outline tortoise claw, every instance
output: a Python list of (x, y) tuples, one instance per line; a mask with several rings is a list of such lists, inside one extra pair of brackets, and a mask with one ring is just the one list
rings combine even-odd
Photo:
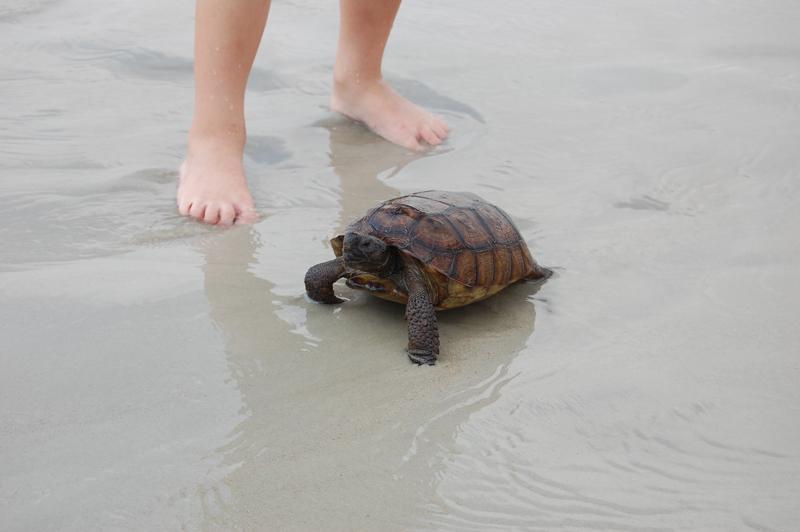
[(432, 353), (428, 351), (414, 350), (409, 350), (408, 353), (409, 359), (413, 362), (419, 365), (428, 365), (432, 366), (435, 365), (437, 359), (436, 354)]
[(332, 297), (317, 300), (317, 302), (325, 304), (340, 304), (345, 302), (345, 300), (333, 295)]

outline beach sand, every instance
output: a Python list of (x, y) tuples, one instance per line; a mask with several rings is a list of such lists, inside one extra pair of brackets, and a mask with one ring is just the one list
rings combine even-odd
[[(800, 330), (798, 320), (800, 253), (800, 9), (794, 1), (528, 2), (409, 2), (402, 7), (388, 49), (384, 73), (403, 94), (447, 118), (453, 131), (446, 145), (420, 155), (392, 146), (327, 109), (338, 20), (335, 2), (275, 2), (249, 87), (247, 170), (262, 221), (226, 231), (180, 218), (174, 206), (176, 170), (182, 158), (192, 109), (192, 3), (15, 0), (0, 8), (0, 475), (0, 529), (33, 530), (704, 530), (793, 530), (800, 521)], [(402, 307), (338, 286), (347, 303), (334, 307), (314, 304), (302, 292), (306, 268), (332, 256), (327, 240), (372, 205), (391, 196), (428, 188), (473, 191), (512, 214), (537, 259), (557, 272), (544, 286), (519, 284), (482, 303), (440, 314), (443, 352), (436, 367), (418, 367), (407, 361)]]

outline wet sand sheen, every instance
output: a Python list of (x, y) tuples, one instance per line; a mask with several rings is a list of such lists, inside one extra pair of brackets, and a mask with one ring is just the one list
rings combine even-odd
[[(249, 140), (246, 161), (254, 195), (267, 216), (255, 226), (223, 231), (182, 220), (174, 211), (174, 182), (191, 110), (191, 7), (149, 2), (126, 6), (71, 1), (15, 2), (0, 10), (0, 85), (9, 97), (0, 102), (0, 438), (0, 527), (4, 530), (172, 529), (207, 530), (790, 530), (799, 519), (800, 471), (796, 351), (800, 345), (794, 314), (800, 253), (796, 240), (800, 121), (798, 8), (790, 2), (687, 2), (644, 9), (633, 2), (554, 4), (511, 2), (501, 15), (482, 3), (402, 6), (386, 69), (400, 91), (447, 117), (455, 132), (446, 146), (415, 156), (326, 111), (337, 7), (308, 2), (276, 3), (248, 95)], [(350, 301), (336, 308), (313, 304), (301, 293), (304, 268), (332, 256), (326, 240), (380, 199), (425, 188), (462, 189), (481, 194), (513, 215), (539, 261), (556, 268), (557, 277), (543, 286), (519, 285), (475, 306), (441, 314), (443, 355), (435, 369), (411, 366), (403, 351), (406, 331), (401, 307), (338, 287)]]

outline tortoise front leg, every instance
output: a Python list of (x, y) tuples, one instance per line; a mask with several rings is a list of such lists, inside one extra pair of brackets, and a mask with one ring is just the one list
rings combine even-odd
[(336, 259), (318, 264), (309, 268), (305, 276), (305, 285), (308, 296), (312, 299), (320, 303), (333, 304), (340, 303), (344, 301), (336, 296), (333, 289), (333, 285), (338, 279), (342, 277), (345, 271), (344, 259), (341, 256)]
[(438, 324), (434, 307), (429, 296), (423, 276), (416, 266), (406, 267), (405, 276), (405, 281), (408, 291), (408, 302), (406, 308), (406, 318), (408, 322), (408, 356), (414, 363), (434, 365), (439, 351), (439, 337)]

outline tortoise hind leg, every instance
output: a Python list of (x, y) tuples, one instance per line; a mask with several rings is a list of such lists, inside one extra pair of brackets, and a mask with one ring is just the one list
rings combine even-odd
[(333, 289), (333, 284), (345, 273), (344, 259), (340, 257), (336, 259), (318, 264), (309, 268), (305, 276), (305, 283), (306, 291), (309, 297), (317, 302), (329, 304), (334, 304), (343, 302), (344, 301), (336, 296)]
[(408, 322), (408, 357), (417, 364), (435, 365), (439, 349), (439, 337), (438, 324), (434, 308), (424, 282), (421, 272), (414, 266), (406, 269), (405, 279), (408, 290), (408, 302), (406, 306), (406, 318)]
[(542, 281), (547, 279), (552, 276), (554, 272), (550, 269), (539, 265), (534, 262), (533, 266), (532, 271), (529, 275), (525, 277), (525, 280), (532, 281)]

